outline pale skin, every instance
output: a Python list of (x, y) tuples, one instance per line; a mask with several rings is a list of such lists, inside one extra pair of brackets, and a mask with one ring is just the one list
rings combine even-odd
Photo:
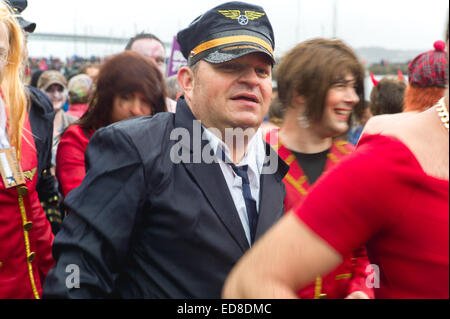
[(64, 87), (59, 84), (55, 83), (51, 85), (44, 91), (51, 101), (55, 112), (55, 115), (53, 129), (53, 136), (56, 136), (60, 134), (59, 130), (61, 129), (61, 125), (63, 113), (62, 107), (66, 101), (67, 97)]
[[(223, 298), (284, 298), (296, 298), (295, 292), (309, 283), (313, 282), (316, 276), (326, 274), (342, 262), (342, 258), (338, 252), (313, 232), (293, 214), (289, 213), (260, 239), (253, 248), (248, 251), (231, 272), (225, 283), (223, 290)], [(427, 175), (449, 181), (449, 133), (440, 120), (435, 109), (432, 108), (425, 112), (411, 116), (386, 116), (369, 120), (365, 134), (380, 134), (394, 136), (408, 146), (416, 157)], [(447, 90), (445, 94), (445, 100), (448, 110), (449, 95)]]
[(137, 52), (155, 61), (161, 73), (165, 76), (165, 49), (163, 45), (158, 41), (154, 39), (149, 39), (145, 38), (134, 41), (131, 47), (131, 51)]
[[(272, 66), (270, 60), (264, 53), (252, 53), (222, 64), (213, 64), (200, 60), (195, 67), (197, 72), (193, 72), (192, 68), (184, 67), (178, 72), (178, 80), (185, 95), (186, 101), (194, 115), (207, 128), (216, 128), (224, 138), (226, 128), (232, 128), (253, 129), (253, 134), (248, 135), (250, 140), (261, 124), (268, 110), (270, 104), (272, 91)], [(242, 145), (235, 143), (228, 145), (233, 162), (238, 164), (244, 156), (248, 140)]]

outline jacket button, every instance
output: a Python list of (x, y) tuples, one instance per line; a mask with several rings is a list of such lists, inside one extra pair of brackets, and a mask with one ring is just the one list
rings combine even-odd
[(0, 262), (0, 269), (3, 265), (3, 262)]
[(28, 256), (28, 262), (29, 262), (31, 263), (34, 259), (36, 255), (35, 252), (31, 252)]
[(28, 193), (28, 188), (25, 186), (18, 186), (17, 189), (19, 195), (22, 196), (26, 196)]
[(33, 227), (33, 223), (31, 222), (26, 222), (23, 227), (24, 227), (25, 232), (26, 231), (30, 231)]

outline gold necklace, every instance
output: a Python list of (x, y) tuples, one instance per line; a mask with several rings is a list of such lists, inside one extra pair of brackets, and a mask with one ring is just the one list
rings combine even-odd
[(445, 104), (445, 100), (443, 97), (436, 106), (440, 106), (435, 110), (437, 111), (440, 118), (443, 123), (444, 127), (448, 130), (449, 130), (449, 119), (450, 117), (447, 108)]

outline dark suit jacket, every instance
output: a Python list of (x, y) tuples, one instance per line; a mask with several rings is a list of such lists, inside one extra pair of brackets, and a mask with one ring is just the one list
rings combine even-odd
[(52, 140), (53, 130), (53, 123), (55, 115), (52, 103), (45, 93), (38, 89), (30, 86), (26, 86), (30, 98), (29, 115), (29, 119), (37, 151), (37, 157), (38, 161), (37, 174), (38, 179), (36, 188), (40, 201), (43, 205), (44, 210), (52, 228), (52, 232), (55, 234), (60, 230), (62, 215), (59, 210), (58, 201), (59, 194), (56, 185), (56, 180), (50, 171), (51, 165), (53, 138)]
[[(57, 265), (49, 272), (44, 289), (44, 297), (93, 298), (220, 298), (222, 286), (230, 270), (249, 247), (245, 234), (221, 170), (218, 163), (173, 163), (169, 155), (175, 144), (188, 147), (193, 138), (181, 142), (169, 140), (174, 127), (192, 133), (194, 116), (182, 98), (178, 104), (176, 114), (162, 113), (155, 116), (125, 121), (100, 130), (93, 137), (86, 151), (87, 174), (81, 186), (70, 193), (65, 202), (71, 210), (54, 242), (54, 255)], [(276, 174), (261, 174), (261, 197), (256, 239), (262, 236), (284, 213), (283, 203), (285, 190), (282, 180), (289, 167), (267, 146), (271, 159), (279, 162)], [(76, 265), (80, 272), (80, 288), (67, 289), (66, 280), (71, 273), (66, 271), (67, 265)]]

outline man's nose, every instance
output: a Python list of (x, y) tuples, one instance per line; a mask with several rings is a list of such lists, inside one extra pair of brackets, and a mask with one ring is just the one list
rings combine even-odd
[(255, 86), (259, 84), (259, 79), (258, 75), (256, 71), (253, 67), (248, 67), (244, 69), (240, 76), (240, 81), (247, 84), (251, 86)]

